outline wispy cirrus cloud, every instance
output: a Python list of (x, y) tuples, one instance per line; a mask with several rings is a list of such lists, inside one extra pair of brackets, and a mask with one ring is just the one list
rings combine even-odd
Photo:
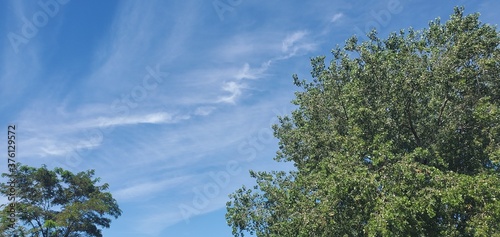
[(135, 182), (130, 185), (126, 185), (120, 189), (114, 191), (114, 197), (122, 202), (142, 200), (149, 197), (149, 198), (154, 197), (155, 194), (162, 193), (171, 190), (175, 187), (189, 182), (190, 176), (185, 176), (181, 177), (177, 177), (166, 179), (153, 181), (141, 182)]
[(53, 156), (63, 156), (74, 150), (87, 149), (94, 149), (100, 146), (100, 142), (98, 143), (85, 141), (85, 133), (94, 130), (104, 133), (111, 127), (129, 126), (143, 124), (170, 124), (189, 119), (190, 115), (172, 114), (163, 112), (140, 114), (118, 117), (113, 117), (81, 118), (75, 117), (63, 119), (57, 119), (51, 118), (39, 120), (31, 120), (32, 117), (23, 119), (20, 123), (28, 138), (25, 142), (27, 145), (23, 151), (26, 156), (44, 157)]
[[(16, 46), (17, 41), (13, 43), (6, 37), (4, 37), (4, 41), (0, 41), (6, 43), (1, 46), (2, 49), (0, 57), (0, 83), (3, 85), (0, 89), (0, 95), (3, 101), (8, 101), (18, 100), (20, 96), (26, 93), (36, 80), (42, 70), (40, 59), (40, 44), (35, 39), (31, 40), (29, 45), (23, 44)], [(20, 1), (15, 1), (13, 2), (9, 2), (9, 7), (11, 11), (6, 11), (6, 15), (11, 16), (4, 22), (5, 28), (9, 32), (1, 32), (2, 36), (6, 36), (11, 33), (21, 34), (23, 24), (26, 17), (33, 13), (31, 12), (32, 6)], [(0, 108), (6, 106), (8, 103), (1, 103)], [(22, 53), (17, 52), (22, 49)], [(30, 70), (26, 70), (26, 68), (30, 68)]]
[[(294, 107), (289, 104), (296, 89), (291, 82), (290, 74), (296, 73), (301, 77), (308, 78), (310, 57), (325, 54), (353, 34), (361, 33), (373, 25), (386, 32), (416, 24), (424, 25), (436, 16), (446, 17), (451, 13), (453, 3), (440, 3), (439, 6), (399, 1), (353, 2), (343, 1), (292, 1), (286, 4), (274, 1), (246, 1), (231, 7), (234, 11), (224, 13), (225, 21), (221, 22), (212, 1), (127, 1), (71, 1), (34, 37), (16, 55), (4, 36), (0, 60), (0, 95), (2, 99), (0, 120), (5, 124), (14, 123), (18, 126), (19, 156), (22, 163), (35, 166), (44, 163), (50, 167), (59, 166), (75, 172), (94, 168), (98, 177), (110, 184), (110, 189), (124, 211), (122, 216), (102, 233), (106, 236), (204, 236), (187, 232), (216, 224), (221, 224), (219, 236), (230, 235), (230, 228), (223, 235), (224, 222), (223, 213), (217, 221), (212, 215), (215, 210), (223, 210), (228, 194), (243, 184), (252, 185), (254, 180), (245, 175), (247, 170), (287, 170), (286, 163), (275, 164), (272, 159), (278, 146), (270, 125), (277, 122), (275, 116), (286, 114)], [(23, 16), (28, 18), (41, 9), (38, 2), (0, 1), (1, 16), (0, 33), (5, 36), (11, 31), (19, 32), (23, 26)], [(230, 176), (229, 181), (207, 196), (204, 188), (215, 183), (213, 173), (225, 172), (228, 162), (236, 162), (242, 173)], [(499, 19), (493, 3), (471, 4), (477, 8), (466, 8), (473, 12), (479, 9), (487, 22)], [(188, 216), (199, 219), (205, 226), (182, 224), (185, 217), (178, 207), (184, 204), (196, 208)], [(151, 75), (151, 69), (161, 72), (161, 80)], [(428, 14), (420, 23), (413, 22), (423, 14)], [(392, 12), (401, 10), (401, 14), (386, 14)]]
[(203, 116), (207, 116), (211, 114), (212, 112), (216, 110), (216, 107), (212, 106), (203, 106), (196, 108), (196, 110), (194, 112), (195, 115)]
[(344, 15), (344, 14), (340, 12), (335, 14), (334, 14), (331, 19), (330, 22), (334, 23), (339, 21)]
[(296, 31), (289, 35), (283, 40), (282, 47), (282, 52), (286, 54), (282, 57), (279, 58), (282, 59), (286, 59), (294, 56), (298, 54), (299, 53), (303, 53), (310, 52), (316, 49), (317, 44), (315, 43), (311, 40), (305, 40), (306, 36), (308, 36), (308, 32), (306, 31)]
[[(279, 96), (281, 92), (274, 92), (272, 97), (260, 97), (255, 101), (252, 94), (257, 89), (265, 91), (268, 86), (266, 79), (274, 74), (270, 71), (277, 62), (313, 51), (316, 46), (306, 30), (293, 31), (287, 30), (273, 32), (256, 29), (252, 37), (244, 37), (248, 32), (229, 37), (239, 41), (223, 40), (215, 41), (206, 46), (208, 50), (195, 57), (184, 54), (189, 46), (197, 41), (192, 28), (197, 24), (195, 3), (176, 3), (178, 11), (171, 11), (165, 17), (156, 5), (160, 2), (137, 3), (131, 2), (122, 2), (109, 31), (95, 47), (89, 71), (75, 79), (77, 86), (56, 96), (35, 100), (22, 111), (20, 122), (28, 138), (24, 142), (23, 153), (27, 160), (65, 166), (77, 170), (94, 168), (113, 188), (113, 193), (124, 203), (141, 203), (146, 197), (155, 201), (156, 210), (161, 207), (163, 214), (155, 217), (151, 212), (137, 211), (142, 220), (135, 223), (139, 226), (159, 231), (182, 220), (177, 204), (184, 200), (192, 200), (192, 186), (205, 184), (209, 170), (225, 167), (228, 159), (239, 159), (238, 145), (258, 128), (270, 126), (269, 121), (273, 115), (272, 110), (288, 100)], [(157, 88), (148, 92), (147, 98), (133, 106), (127, 104), (128, 95), (137, 87), (141, 85), (147, 66), (160, 64), (170, 74)], [(224, 187), (208, 206), (196, 213), (200, 215), (222, 208), (226, 199), (225, 193), (237, 184), (242, 177), (234, 177), (232, 186)], [(128, 108), (126, 114), (113, 111), (113, 102), (124, 98), (122, 104)], [(167, 199), (176, 205), (163, 205), (157, 196), (165, 195), (166, 191), (177, 194)], [(211, 58), (213, 61), (201, 61), (197, 58)], [(168, 222), (159, 220), (166, 217), (172, 217)], [(175, 24), (165, 19), (175, 19)], [(162, 175), (175, 172), (175, 175)]]
[(242, 90), (245, 86), (245, 84), (234, 82), (236, 81), (231, 81), (224, 84), (222, 88), (222, 89), (230, 94), (229, 96), (223, 96), (218, 98), (217, 102), (223, 102), (233, 104), (235, 104), (235, 100), (242, 94)]
[[(300, 30), (286, 35), (281, 41), (276, 41), (274, 38), (274, 50), (274, 55), (269, 55), (267, 60), (260, 61), (259, 65), (256, 67), (251, 67), (249, 62), (244, 62), (242, 67), (236, 74), (232, 74), (230, 81), (225, 81), (221, 87), (222, 91), (229, 92), (229, 95), (219, 96), (218, 102), (234, 104), (238, 97), (242, 95), (244, 89), (248, 87), (243, 81), (248, 80), (254, 80), (266, 76), (266, 72), (272, 64), (276, 62), (276, 61), (285, 60), (300, 54), (307, 53), (313, 51), (317, 48), (317, 44), (312, 41), (312, 39), (307, 39), (308, 32), (304, 30)], [(263, 48), (258, 49), (253, 45), (254, 53), (268, 53), (269, 49), (269, 45), (273, 45), (273, 40), (268, 40), (272, 43), (265, 44), (261, 44), (253, 42), (254, 45), (259, 45)], [(241, 54), (242, 52), (237, 46), (234, 54)], [(227, 57), (228, 52), (225, 52), (223, 57)], [(247, 57), (252, 57), (251, 55), (247, 55)], [(252, 43), (248, 42), (249, 46)]]
[(85, 129), (101, 127), (103, 128), (115, 126), (121, 126), (143, 124), (158, 124), (175, 123), (181, 120), (189, 119), (189, 115), (175, 115), (164, 112), (155, 112), (157, 113), (152, 113), (140, 115), (134, 115), (119, 117), (100, 117), (96, 119), (93, 119), (75, 124), (69, 125), (69, 127), (80, 129)]

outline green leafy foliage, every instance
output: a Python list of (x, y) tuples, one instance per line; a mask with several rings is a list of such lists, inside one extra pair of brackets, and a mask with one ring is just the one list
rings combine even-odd
[[(15, 236), (67, 237), (88, 236), (102, 237), (100, 227), (109, 228), (111, 221), (107, 216), (117, 218), (122, 214), (116, 201), (107, 190), (109, 184), (97, 185), (100, 178), (93, 178), (94, 170), (74, 174), (61, 168), (50, 170), (45, 166), (36, 168), (23, 165), (18, 168), (17, 176), (11, 177), (8, 173), (1, 176), (16, 179), (16, 214), (19, 222), (15, 229), (3, 224), (0, 230), (5, 236)], [(1, 223), (8, 223), (7, 217), (9, 213), (8, 206), (2, 209)], [(6, 184), (0, 184), (0, 192), (7, 197), (10, 187)]]
[(370, 40), (359, 43), (356, 37), (348, 39), (344, 47), (333, 49), (333, 60), (326, 66), (324, 57), (312, 58), (312, 81), (301, 80), (294, 75), (294, 83), (301, 88), (293, 102), (298, 108), (289, 116), (281, 117), (278, 125), (274, 126), (275, 136), (280, 139), (276, 160), (293, 162), (297, 171), (287, 172), (250, 172), (258, 184), (252, 189), (243, 187), (230, 195), (226, 217), (235, 237), (250, 233), (260, 236), (500, 236), (500, 37), (495, 27), (479, 22), (479, 14), (464, 15), (464, 8), (456, 8), (448, 22), (441, 23), (439, 19), (430, 22), (429, 28), (418, 30), (410, 29), (391, 34), (385, 39), (379, 38), (374, 30), (368, 35)]

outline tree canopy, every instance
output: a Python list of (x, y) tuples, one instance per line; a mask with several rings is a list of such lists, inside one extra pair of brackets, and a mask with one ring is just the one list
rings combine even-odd
[(463, 7), (456, 7), (449, 20), (443, 23), (438, 19), (430, 22), (428, 27), (421, 30), (409, 29), (390, 34), (386, 39), (380, 38), (374, 30), (368, 36), (369, 40), (360, 43), (354, 35), (343, 46), (332, 49), (333, 59), (326, 65), (324, 56), (312, 58), (312, 80), (301, 80), (294, 74), (294, 82), (300, 89), (293, 102), (297, 107), (290, 116), (279, 117), (279, 124), (273, 127), (275, 135), (279, 140), (279, 150), (274, 160), (292, 162), (296, 167), (295, 171), (250, 172), (257, 184), (252, 188), (243, 187), (231, 194), (226, 217), (235, 237), (250, 233), (260, 236), (500, 236), (500, 36), (495, 27), (480, 22), (478, 13), (465, 16)]
[[(1, 219), (3, 236), (29, 236), (52, 237), (72, 237), (85, 236), (102, 237), (101, 227), (109, 228), (111, 221), (107, 216), (117, 218), (122, 214), (116, 201), (107, 190), (109, 186), (106, 182), (99, 186), (100, 178), (94, 178), (94, 169), (76, 174), (61, 168), (50, 170), (45, 166), (36, 168), (23, 165), (18, 168), (17, 174), (13, 177), (7, 174), (1, 176), (15, 180), (16, 186), (16, 197), (15, 210), (18, 220), (18, 225), (14, 228), (9, 228), (8, 211), (8, 205), (3, 209)], [(3, 195), (7, 196), (9, 192), (9, 185), (1, 184), (0, 191)]]

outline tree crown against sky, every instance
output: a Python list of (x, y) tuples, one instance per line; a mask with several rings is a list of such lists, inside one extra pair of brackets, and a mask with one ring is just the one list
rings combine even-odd
[[(16, 208), (15, 212), (18, 222), (15, 228), (9, 228), (8, 222), (9, 205), (2, 210), (2, 233), (11, 236), (69, 237), (86, 236), (102, 237), (101, 228), (110, 228), (111, 219), (107, 216), (118, 218), (122, 213), (116, 201), (108, 191), (109, 185), (106, 183), (98, 185), (100, 178), (93, 178), (94, 174), (93, 169), (75, 174), (61, 168), (50, 170), (45, 166), (38, 168), (21, 165), (18, 169), (17, 174), (13, 177), (8, 174), (1, 175), (15, 180), (16, 190)], [(0, 191), (3, 195), (8, 195), (10, 184), (1, 184)]]
[(250, 172), (258, 184), (252, 188), (243, 187), (231, 194), (226, 218), (235, 236), (251, 233), (261, 236), (500, 236), (500, 37), (496, 27), (479, 22), (479, 14), (464, 15), (464, 8), (456, 7), (449, 20), (443, 23), (438, 19), (430, 22), (429, 27), (421, 30), (410, 29), (391, 34), (384, 40), (374, 31), (368, 35), (369, 41), (359, 42), (355, 36), (347, 40), (344, 47), (337, 47), (332, 52), (334, 59), (326, 66), (324, 57), (312, 58), (312, 81), (301, 80), (294, 75), (294, 83), (301, 89), (293, 102), (298, 108), (289, 116), (282, 117), (274, 129), (280, 145), (275, 160), (293, 162), (296, 171)]

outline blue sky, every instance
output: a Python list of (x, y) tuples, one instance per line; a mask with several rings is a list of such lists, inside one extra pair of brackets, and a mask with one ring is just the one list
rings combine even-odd
[[(411, 26), (417, 29), (426, 27), (429, 21), (437, 17), (447, 20), (455, 5), (465, 5), (467, 13), (481, 12), (481, 21), (493, 24), (500, 23), (500, 1), (408, 1), (398, 0), (368, 1), (324, 0), (279, 2), (258, 0), (116, 1), (41, 0), (37, 1), (0, 1), (0, 98), (0, 123), (6, 131), (9, 124), (17, 125), (18, 158), (20, 162), (33, 166), (63, 167), (74, 172), (95, 169), (98, 177), (110, 184), (110, 189), (124, 213), (103, 233), (107, 237), (140, 236), (148, 237), (171, 236), (232, 236), (224, 218), (227, 195), (242, 185), (253, 185), (247, 170), (288, 170), (292, 165), (272, 161), (278, 145), (270, 127), (276, 121), (276, 116), (288, 114), (294, 107), (289, 103), (297, 89), (293, 86), (291, 76), (294, 72), (302, 78), (310, 78), (310, 57), (329, 54), (332, 48), (354, 34), (359, 35), (376, 26), (382, 37), (393, 31)], [(7, 165), (2, 165), (0, 172), (7, 172)], [(0, 150), (6, 154), (5, 144)]]

